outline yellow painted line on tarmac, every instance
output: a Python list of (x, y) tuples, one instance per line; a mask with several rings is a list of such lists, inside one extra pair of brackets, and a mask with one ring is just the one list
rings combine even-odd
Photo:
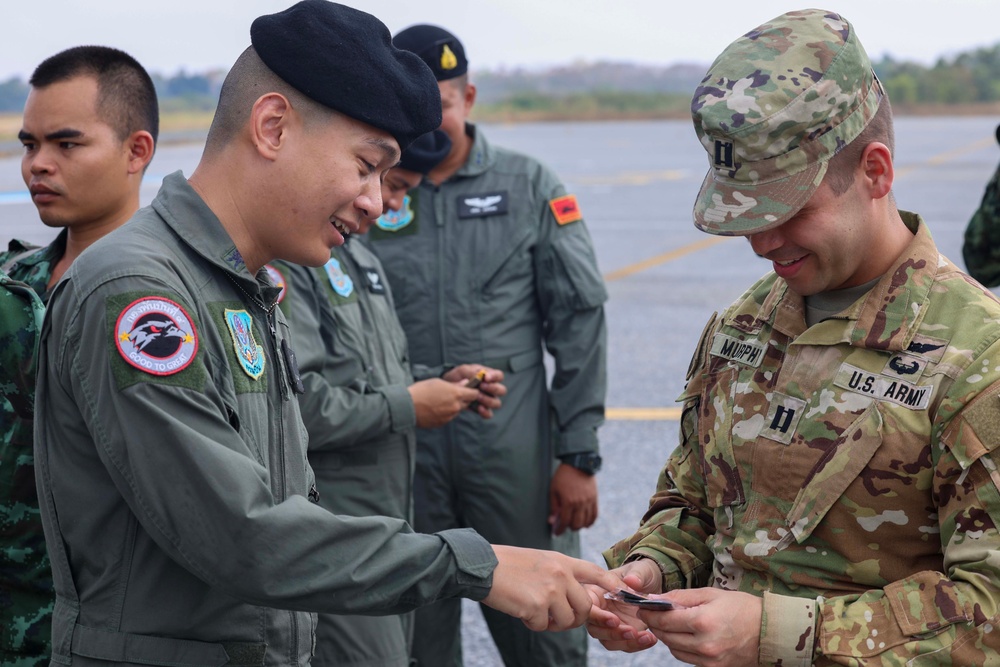
[(924, 166), (936, 166), (950, 162), (966, 154), (978, 151), (993, 145), (997, 140), (991, 136), (944, 153), (932, 157), (922, 163), (900, 168), (895, 170), (895, 178), (903, 177)]
[(620, 279), (673, 260), (694, 252), (699, 251), (726, 240), (731, 237), (712, 236), (665, 253), (622, 268), (604, 275), (604, 280), (608, 282)]
[(606, 419), (616, 421), (676, 421), (680, 419), (681, 415), (681, 407), (647, 407), (643, 408), (606, 408)]

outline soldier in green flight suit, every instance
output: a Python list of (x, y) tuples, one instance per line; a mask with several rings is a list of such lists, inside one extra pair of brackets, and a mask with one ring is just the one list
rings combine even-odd
[(44, 60), (33, 72), (19, 137), (23, 145), (22, 174), (43, 224), (61, 230), (53, 242), (42, 248), (12, 239), (7, 252), (0, 253), (0, 270), (9, 273), (0, 320), (5, 331), (0, 336), (0, 498), (0, 665), (26, 667), (48, 663), (54, 595), (35, 484), (32, 445), (32, 423), (36, 334), (32, 317), (23, 319), (25, 307), (41, 310), (65, 269), (93, 242), (125, 223), (138, 208), (142, 176), (153, 156), (158, 130), (158, 106), (153, 82), (144, 68), (127, 53), (103, 46), (84, 46), (67, 49)]
[[(382, 217), (367, 237), (388, 275), (413, 362), (441, 371), (475, 361), (504, 371), (507, 392), (504, 409), (488, 422), (464, 413), (440, 430), (419, 430), (415, 485), (415, 528), (427, 532), (469, 525), (496, 542), (579, 553), (577, 530), (591, 525), (597, 516), (598, 426), (603, 422), (606, 387), (606, 331), (603, 305), (607, 296), (587, 229), (575, 197), (567, 192), (553, 173), (533, 158), (494, 146), (467, 118), (475, 99), (475, 87), (467, 78), (468, 63), (460, 40), (438, 26), (416, 25), (396, 34), (393, 44), (417, 53), (436, 74), (443, 107), (442, 129), (452, 139), (452, 151), (413, 192), (404, 210)], [(483, 609), (489, 628), (507, 665), (586, 665), (586, 635), (582, 631), (536, 636), (512, 619)], [(461, 664), (459, 601), (449, 600), (417, 612), (414, 656), (427, 667)], [(542, 348), (554, 356), (556, 372), (548, 389)]]
[(939, 252), (922, 217), (898, 208), (892, 191), (894, 136), (891, 106), (851, 23), (835, 12), (808, 8), (779, 15), (732, 42), (717, 58), (694, 93), (691, 107), (695, 130), (711, 165), (694, 206), (694, 224), (706, 233), (745, 237), (752, 251), (772, 268), (720, 316), (712, 316), (692, 357), (683, 394), (679, 444), (668, 459), (638, 530), (606, 551), (605, 560), (641, 592), (658, 594), (683, 607), (667, 611), (640, 610), (609, 600), (596, 590), (589, 631), (609, 648), (638, 651), (660, 640), (684, 663), (727, 666), (1000, 665), (1000, 302)]
[[(406, 339), (395, 312), (392, 293), (380, 262), (356, 236), (365, 234), (373, 221), (362, 219), (360, 229), (332, 251), (331, 258), (323, 267), (305, 267), (278, 261), (267, 265), (272, 281), (283, 290), (277, 300), (290, 325), (305, 392), (298, 398), (309, 437), (309, 459), (320, 495), (320, 505), (337, 514), (356, 516), (388, 516), (412, 522), (412, 482), (417, 427), (432, 428), (444, 424), (476, 400), (481, 416), (490, 418), (504, 392), (501, 372), (471, 364), (456, 367), (438, 379), (419, 367), (411, 370)], [(314, 667), (345, 665), (407, 667), (410, 663), (411, 615), (373, 617), (320, 614)], [(399, 165), (388, 172), (382, 186), (383, 211), (402, 208), (407, 191), (446, 156), (451, 145), (447, 135), (437, 129), (418, 138), (404, 150)], [(478, 391), (464, 384), (481, 369), (487, 372)]]
[(248, 46), (227, 74), (202, 158), (192, 175), (169, 174), (152, 204), (75, 260), (51, 296), (39, 351), (35, 455), (40, 504), (56, 594), (53, 617), (52, 664), (75, 667), (204, 665), (302, 667), (313, 659), (316, 613), (401, 613), (448, 596), (466, 596), (515, 615), (530, 628), (560, 630), (583, 623), (592, 603), (579, 581), (615, 588), (622, 580), (594, 565), (559, 554), (490, 544), (471, 529), (417, 535), (399, 518), (338, 516), (320, 507), (297, 396), (304, 391), (288, 326), (263, 266), (274, 259), (319, 266), (361, 221), (381, 214), (381, 179), (399, 159), (400, 149), (441, 122), (433, 76), (418, 58), (392, 47), (388, 30), (372, 15), (324, 0), (303, 0), (286, 10), (254, 20)]

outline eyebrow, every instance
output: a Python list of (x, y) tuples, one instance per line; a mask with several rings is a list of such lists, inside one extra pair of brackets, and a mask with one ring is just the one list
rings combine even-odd
[[(55, 131), (44, 136), (45, 140), (54, 141), (70, 138), (77, 138), (83, 136), (83, 131), (66, 128)], [(18, 134), (19, 141), (35, 140), (35, 136), (32, 134), (22, 129)]]
[(385, 157), (394, 162), (398, 162), (400, 156), (397, 148), (387, 141), (380, 138), (370, 138), (365, 141), (367, 143), (374, 146), (384, 153)]

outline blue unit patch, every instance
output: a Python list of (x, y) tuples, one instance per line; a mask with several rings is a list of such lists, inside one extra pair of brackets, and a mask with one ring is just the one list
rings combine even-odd
[(411, 197), (407, 194), (404, 198), (401, 210), (391, 210), (383, 214), (375, 223), (378, 228), (384, 231), (393, 232), (400, 230), (410, 224), (414, 218), (414, 214), (411, 205)]
[(231, 335), (238, 361), (245, 373), (252, 379), (257, 380), (263, 373), (265, 365), (265, 355), (262, 347), (257, 344), (254, 338), (252, 319), (248, 312), (244, 310), (235, 310), (225, 309), (224, 314), (227, 326)]
[(350, 276), (343, 272), (340, 262), (332, 257), (324, 266), (332, 288), (340, 296), (346, 298), (352, 294), (354, 287), (353, 282)]

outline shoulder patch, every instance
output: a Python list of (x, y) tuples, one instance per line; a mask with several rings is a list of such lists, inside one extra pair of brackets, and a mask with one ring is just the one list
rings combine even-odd
[(401, 209), (388, 211), (378, 218), (375, 224), (378, 229), (389, 232), (395, 232), (408, 226), (414, 220), (414, 214), (411, 205), (411, 199), (410, 195), (405, 195)]
[(563, 225), (582, 220), (582, 213), (580, 209), (575, 195), (565, 195), (549, 201), (549, 205), (558, 225)]
[(276, 303), (280, 304), (284, 298), (286, 293), (286, 281), (282, 273), (270, 264), (265, 264), (264, 267), (269, 278), (275, 287), (279, 288), (280, 291), (276, 300)]
[(224, 315), (226, 324), (230, 333), (238, 361), (242, 369), (251, 379), (256, 380), (260, 378), (264, 371), (265, 359), (263, 348), (257, 344), (253, 334), (253, 325), (252, 318), (246, 310), (238, 310), (224, 309)]
[(327, 276), (334, 291), (340, 296), (346, 298), (350, 296), (354, 289), (353, 279), (344, 272), (339, 261), (332, 257), (324, 266)]
[(115, 345), (122, 358), (132, 366), (151, 375), (168, 376), (180, 372), (194, 360), (198, 349), (198, 336), (194, 323), (186, 311), (177, 303), (164, 297), (146, 296), (132, 302), (123, 308), (117, 318), (115, 328)]

